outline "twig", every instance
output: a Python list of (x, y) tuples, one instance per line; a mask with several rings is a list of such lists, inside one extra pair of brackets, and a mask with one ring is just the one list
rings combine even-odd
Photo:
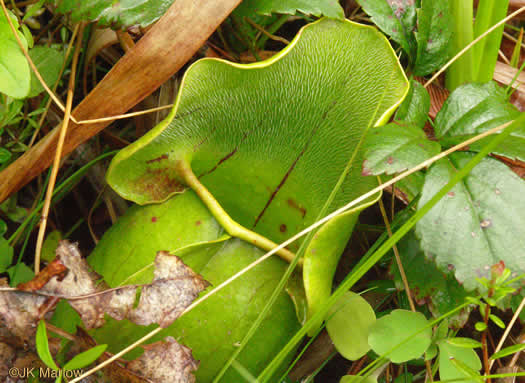
[(69, 123), (72, 106), (75, 82), (77, 64), (83, 37), (84, 23), (80, 27), (72, 63), (72, 65), (68, 88), (65, 113), (61, 128), (50, 178), (47, 189), (44, 205), (42, 210), (40, 226), (37, 238), (35, 253), (35, 259), (34, 264), (35, 274), (38, 274), (40, 270), (40, 263), (41, 253), (47, 222), (53, 191), (58, 173), (64, 143)]

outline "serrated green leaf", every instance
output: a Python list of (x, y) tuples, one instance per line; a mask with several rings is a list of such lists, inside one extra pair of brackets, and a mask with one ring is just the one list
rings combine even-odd
[[(430, 311), (436, 319), (463, 303), (467, 296), (467, 292), (457, 281), (452, 272), (439, 270), (434, 261), (421, 248), (418, 240), (412, 230), (398, 244), (398, 249), (408, 282), (412, 292), (417, 300), (428, 302), (428, 306)], [(470, 309), (466, 308), (449, 317), (450, 325), (456, 328), (462, 328), (469, 317)], [(391, 273), (398, 288), (403, 290), (404, 286), (397, 264), (393, 262), (391, 268)], [(445, 337), (448, 329), (448, 324), (444, 323), (439, 328), (441, 332), (437, 340)]]
[(407, 122), (419, 128), (423, 129), (427, 120), (430, 107), (430, 96), (426, 89), (417, 81), (410, 79), (410, 89), (406, 97), (398, 109), (395, 116), (395, 120)]
[(489, 359), (493, 360), (505, 357), (516, 353), (525, 350), (525, 344), (516, 344), (511, 346), (510, 346), (503, 349), (493, 354)]
[(150, 25), (163, 15), (173, 2), (173, 0), (131, 0), (116, 2), (112, 0), (97, 0), (87, 1), (67, 0), (48, 0), (55, 4), (59, 13), (70, 14), (73, 22), (84, 21), (95, 21), (101, 26), (110, 26), (116, 28), (123, 28), (136, 25), (144, 27)]
[(421, 7), (418, 11), (418, 27), (415, 33), (417, 44), (417, 55), (414, 66), (414, 74), (417, 76), (425, 76), (433, 72), (443, 66), (449, 58), (449, 45), (452, 35), (451, 17), (448, 0), (422, 0)]
[[(462, 182), (458, 184), (416, 224), (416, 233), (421, 239), (421, 247), (429, 255), (435, 256), (436, 262), (442, 270), (454, 270), (457, 279), (470, 291), (480, 285), (476, 279), (482, 277), (490, 278), (490, 267), (502, 260), (511, 271), (522, 274), (525, 270), (522, 258), (522, 252), (525, 247), (525, 236), (522, 231), (525, 226), (525, 182), (499, 161), (485, 157)], [(427, 174), (419, 205), (422, 206), (460, 169), (473, 157), (472, 153), (463, 152), (453, 154), (446, 159), (441, 160), (432, 166)]]
[(447, 343), (454, 346), (462, 348), (471, 348), (471, 349), (475, 348), (482, 347), (482, 344), (474, 339), (462, 337), (453, 337), (455, 338), (450, 338), (446, 340)]
[(385, 173), (389, 175), (402, 172), (419, 164), (435, 155), (439, 154), (441, 148), (439, 143), (428, 140), (423, 130), (420, 128), (400, 122), (395, 122), (380, 127), (376, 127), (367, 134), (364, 146), (365, 148), (365, 159), (363, 163), (362, 175), (377, 175)]
[[(517, 118), (520, 114), (516, 107), (508, 101), (504, 91), (494, 82), (480, 84), (467, 84), (459, 87), (450, 95), (437, 115), (435, 121), (435, 135), (445, 146), (451, 146), (464, 141), (469, 138)], [(525, 125), (516, 130), (495, 149), (494, 153), (514, 159), (525, 160)], [(486, 144), (490, 136), (469, 146), (469, 150), (478, 151)]]
[(38, 355), (44, 364), (50, 368), (54, 370), (59, 370), (59, 368), (56, 364), (50, 352), (49, 348), (45, 322), (44, 320), (40, 320), (37, 328), (36, 337), (36, 347)]
[(340, 19), (344, 19), (344, 12), (341, 6), (337, 0), (245, 0), (236, 8), (235, 12), (240, 15), (249, 16), (254, 14), (265, 15), (270, 15), (276, 13), (293, 15), (299, 12), (303, 14), (317, 16), (326, 16), (331, 18)]
[[(440, 353), (439, 360), (439, 366), (440, 380), (449, 380), (470, 378), (470, 375), (452, 363), (451, 358), (461, 361), (471, 369), (478, 372), (481, 368), (481, 362), (476, 352), (472, 349), (459, 347), (452, 345), (447, 342), (440, 342), (438, 345)], [(473, 382), (471, 383), (478, 382), (475, 380), (467, 380), (466, 383)]]
[[(33, 62), (47, 85), (48, 85), (51, 89), (58, 79), (65, 55), (59, 50), (52, 47), (42, 46), (37, 46), (30, 50), (29, 54)], [(28, 98), (36, 96), (45, 90), (32, 70), (31, 75), (31, 89), (27, 96)]]
[(396, 309), (389, 314), (380, 318), (371, 326), (368, 338), (368, 342), (374, 352), (385, 356), (395, 363), (402, 363), (420, 357), (427, 349), (431, 343), (432, 332), (424, 315), (418, 312)]
[(368, 302), (364, 298), (357, 294), (352, 292), (347, 292), (331, 309), (327, 316), (326, 328), (334, 345), (339, 353), (348, 360), (357, 360), (367, 353), (370, 349), (368, 342), (368, 335), (370, 328), (376, 320), (375, 312)]
[(416, 55), (416, 42), (414, 32), (416, 28), (416, 6), (414, 0), (400, 0), (388, 2), (387, 0), (357, 0), (362, 8), (371, 18), (375, 25), (395, 41), (400, 44), (403, 49), (412, 60)]
[(76, 355), (64, 365), (63, 370), (74, 370), (83, 368), (88, 366), (99, 358), (103, 354), (107, 347), (107, 345), (97, 345), (92, 348), (81, 353)]

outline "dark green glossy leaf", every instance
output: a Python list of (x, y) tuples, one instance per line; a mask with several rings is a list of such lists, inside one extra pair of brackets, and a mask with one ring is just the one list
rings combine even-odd
[(410, 58), (416, 57), (416, 41), (414, 33), (416, 26), (416, 9), (415, 0), (358, 0), (358, 2), (366, 13), (370, 16), (375, 25), (378, 27), (400, 45)]
[(151, 24), (161, 17), (173, 2), (173, 0), (129, 0), (116, 2), (112, 0), (95, 0), (89, 1), (67, 0), (48, 0), (56, 4), (58, 12), (71, 15), (72, 21), (76, 22), (81, 21), (96, 21), (100, 26), (122, 27), (122, 28), (137, 25), (144, 27)]
[(337, 0), (245, 0), (236, 8), (235, 12), (240, 15), (249, 16), (254, 14), (269, 15), (276, 13), (293, 15), (299, 12), (306, 15), (323, 16), (340, 19), (344, 19), (344, 12), (341, 6)]
[(376, 320), (375, 312), (368, 302), (358, 294), (351, 292), (347, 292), (330, 311), (327, 317), (326, 327), (331, 339), (338, 352), (347, 359), (352, 360), (357, 360), (367, 353), (370, 349), (368, 342), (368, 335), (370, 327)]
[(431, 343), (432, 331), (424, 315), (418, 312), (397, 309), (392, 311), (391, 313), (380, 318), (371, 326), (368, 341), (373, 351), (380, 355), (384, 355), (395, 363), (402, 363), (420, 357), (427, 349)]
[[(435, 135), (444, 145), (451, 146), (461, 142), (473, 136), (515, 119), (519, 116), (519, 111), (509, 102), (503, 90), (494, 82), (482, 84), (468, 84), (458, 87), (449, 97), (436, 117), (435, 124)], [(515, 159), (525, 160), (525, 126), (516, 130), (495, 149), (494, 153)], [(488, 137), (469, 146), (470, 151), (478, 151), (492, 138)]]
[(402, 102), (395, 115), (395, 119), (399, 121), (404, 121), (422, 129), (423, 129), (427, 120), (430, 107), (430, 97), (426, 89), (417, 81), (410, 79), (410, 88), (406, 98)]
[(414, 67), (414, 74), (418, 76), (424, 76), (429, 74), (442, 67), (448, 59), (450, 50), (449, 45), (452, 33), (451, 17), (448, 0), (421, 0), (421, 7), (418, 11), (418, 29), (415, 34), (417, 42), (417, 55)]
[(385, 173), (389, 175), (402, 172), (419, 164), (435, 155), (439, 154), (441, 148), (439, 143), (428, 140), (424, 132), (421, 128), (406, 124), (396, 122), (375, 128), (368, 133), (365, 143), (365, 159), (363, 163), (362, 175), (377, 175)]
[[(88, 260), (94, 270), (105, 277), (105, 281), (112, 287), (123, 284), (144, 283), (151, 281), (153, 274), (152, 264), (156, 251), (164, 249), (179, 257), (214, 286), (219, 284), (262, 255), (262, 251), (247, 243), (223, 235), (223, 230), (192, 191), (186, 191), (161, 204), (130, 208), (105, 234)], [(278, 256), (267, 260), (182, 317), (151, 341), (159, 340), (168, 335), (174, 336), (191, 349), (194, 357), (202, 362), (196, 374), (199, 383), (211, 382), (216, 373), (220, 370), (241, 341), (273, 291), (287, 265)], [(293, 304), (289, 296), (283, 292), (257, 332), (236, 360), (256, 376), (295, 332), (299, 326)], [(110, 351), (114, 352), (131, 343), (152, 329), (131, 324), (127, 321), (119, 322), (110, 320), (106, 326), (92, 332), (99, 343), (107, 344)], [(220, 382), (243, 381), (237, 372), (230, 367)], [(131, 354), (129, 358), (136, 356), (136, 352)], [(62, 318), (53, 318), (60, 322)]]
[(468, 383), (472, 382), (473, 383), (478, 381), (469, 379), (470, 375), (462, 369), (457, 367), (452, 361), (451, 358), (460, 361), (471, 369), (479, 371), (481, 368), (481, 362), (475, 351), (473, 349), (454, 346), (445, 341), (438, 343), (440, 353), (439, 360), (439, 368), (440, 380), (447, 380), (460, 379), (464, 382)]
[[(463, 303), (465, 298), (468, 294), (465, 290), (456, 280), (453, 273), (449, 271), (440, 271), (433, 260), (427, 255), (423, 251), (420, 247), (419, 241), (415, 236), (414, 232), (410, 231), (398, 244), (398, 249), (408, 282), (412, 292), (417, 301), (422, 301), (427, 303), (432, 315), (436, 318), (440, 317), (451, 310)], [(457, 328), (462, 328), (468, 319), (469, 315), (470, 309), (464, 309), (449, 318), (451, 326)], [(391, 267), (391, 272), (398, 288), (403, 290), (404, 286), (397, 265), (394, 261)], [(448, 329), (445, 325), (444, 330)]]
[[(485, 277), (489, 278), (491, 266), (501, 261), (513, 272), (520, 274), (525, 271), (522, 254), (525, 247), (525, 237), (524, 233), (525, 223), (525, 182), (499, 161), (485, 157), (462, 182), (457, 185), (416, 224), (416, 231), (421, 240), (421, 246), (425, 253), (435, 259), (439, 267), (444, 270), (454, 270), (457, 279), (469, 290), (478, 286), (476, 278)], [(422, 206), (460, 169), (473, 157), (472, 153), (463, 152), (454, 154), (432, 166), (427, 174), (419, 205)]]

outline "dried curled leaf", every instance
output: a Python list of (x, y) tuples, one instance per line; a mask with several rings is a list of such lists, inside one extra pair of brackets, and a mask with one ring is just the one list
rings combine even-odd
[[(57, 258), (32, 280), (16, 289), (7, 288), (0, 292), (0, 328), (7, 329), (8, 333), (26, 342), (35, 335), (37, 321), (57, 303), (59, 299), (67, 299), (69, 303), (80, 315), (84, 324), (87, 329), (101, 327), (105, 322), (105, 313), (118, 320), (127, 318), (137, 324), (146, 325), (157, 323), (162, 327), (168, 327), (198, 295), (202, 291), (209, 285), (204, 279), (195, 273), (178, 258), (164, 251), (158, 252), (155, 262), (155, 277), (152, 284), (123, 286), (115, 289), (105, 289), (104, 284), (100, 282), (100, 276), (91, 270), (86, 261), (82, 258), (77, 246), (66, 241), (61, 241), (57, 249)], [(142, 288), (139, 302), (135, 307), (137, 291)], [(0, 286), (7, 286), (6, 282), (0, 281)]]
[(190, 373), (197, 369), (199, 363), (193, 359), (190, 349), (177, 343), (172, 337), (166, 337), (165, 341), (157, 342), (143, 346), (145, 352), (138, 358), (130, 362), (127, 366), (130, 370), (148, 378), (155, 382), (161, 382), (190, 383), (195, 381), (195, 377)]

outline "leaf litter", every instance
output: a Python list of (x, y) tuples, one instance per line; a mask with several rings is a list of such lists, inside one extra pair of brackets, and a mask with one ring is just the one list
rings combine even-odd
[[(140, 285), (127, 285), (109, 290), (98, 274), (91, 270), (76, 245), (66, 241), (61, 241), (56, 251), (56, 258), (32, 280), (15, 288), (9, 288), (6, 279), (0, 279), (0, 348), (1, 354), (8, 357), (2, 360), (18, 361), (22, 355), (34, 349), (34, 340), (38, 321), (50, 317), (54, 308), (60, 299), (65, 299), (79, 314), (86, 329), (98, 328), (105, 324), (105, 314), (117, 320), (127, 319), (139, 325), (149, 325), (155, 323), (164, 328), (174, 322), (202, 291), (210, 284), (184, 264), (181, 259), (164, 251), (159, 251), (156, 256), (154, 278), (150, 284)], [(199, 363), (194, 360), (190, 349), (177, 343), (172, 337), (143, 347), (145, 351), (140, 357), (117, 368), (112, 366), (113, 381), (123, 381), (125, 375), (130, 382), (194, 382), (194, 377), (191, 372), (197, 369)], [(85, 342), (85, 347), (93, 346), (95, 341)], [(0, 376), (5, 376), (6, 370), (0, 367)], [(31, 362), (38, 361), (38, 358), (31, 357)], [(89, 337), (86, 332), (83, 338)]]

